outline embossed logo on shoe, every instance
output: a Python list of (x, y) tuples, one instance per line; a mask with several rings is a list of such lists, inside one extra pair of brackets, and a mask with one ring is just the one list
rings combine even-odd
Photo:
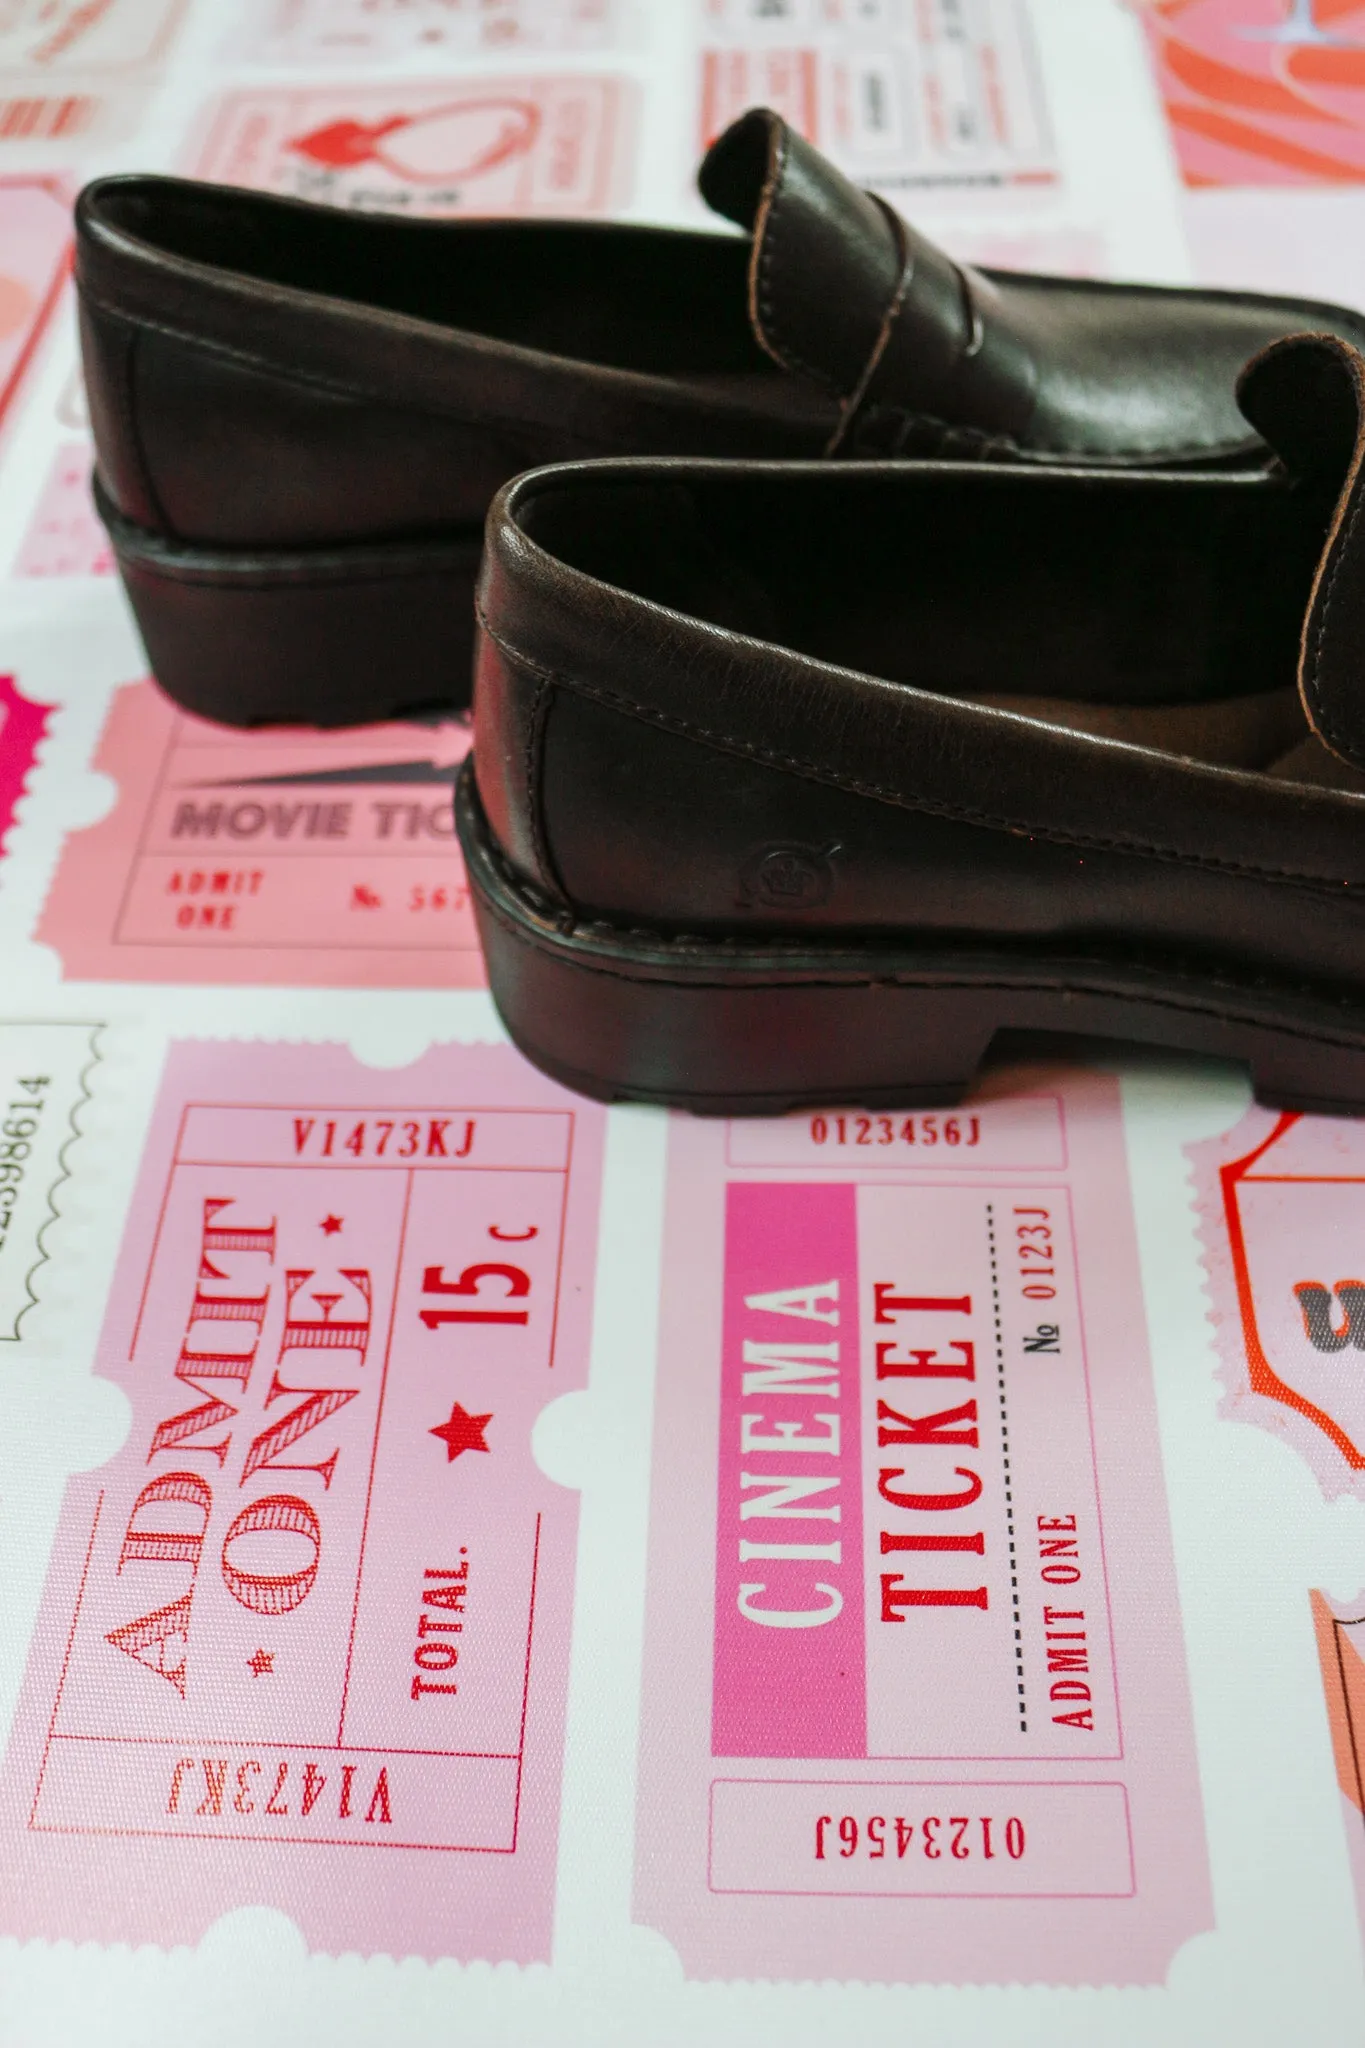
[(836, 841), (820, 849), (794, 844), (767, 844), (754, 851), (741, 870), (738, 904), (743, 907), (764, 907), (800, 912), (820, 907), (830, 899), (835, 885), (834, 859), (842, 849)]

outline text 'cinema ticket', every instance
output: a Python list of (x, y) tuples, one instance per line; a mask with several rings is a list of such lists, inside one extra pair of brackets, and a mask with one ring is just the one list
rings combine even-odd
[(1160, 1983), (1181, 1943), (1211, 1924), (1202, 1814), (1115, 1081), (1077, 1074), (1031, 1076), (956, 1113), (822, 1114), (726, 1125), (673, 1121), (642, 1732), (635, 1916), (671, 1939), (694, 1977)]
[(191, 1943), (226, 1909), (265, 1903), (290, 1913), (314, 1948), (525, 1960), (549, 1957), (577, 1503), (535, 1465), (529, 1437), (544, 1406), (585, 1381), (603, 1113), (540, 1078), (506, 1047), (441, 1047), (407, 1069), (372, 1071), (336, 1047), (196, 1043), (173, 1050), (149, 1139), (98, 1362), (127, 1392), (133, 1422), (116, 1459), (71, 1483), (0, 1792), (3, 1932), (79, 1940)]

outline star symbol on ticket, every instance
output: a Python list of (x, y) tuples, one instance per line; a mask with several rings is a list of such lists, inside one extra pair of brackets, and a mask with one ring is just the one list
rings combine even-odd
[(259, 1647), (252, 1657), (246, 1660), (255, 1677), (263, 1675), (273, 1675), (273, 1652), (268, 1652)]
[(329, 1236), (340, 1232), (343, 1227), (343, 1219), (329, 1213), (321, 1222), (319, 1226), (323, 1233)]
[(448, 1462), (452, 1462), (465, 1451), (489, 1452), (489, 1447), (484, 1439), (484, 1431), (493, 1418), (492, 1414), (471, 1415), (456, 1401), (447, 1421), (430, 1429), (429, 1433), (443, 1441), (446, 1445)]

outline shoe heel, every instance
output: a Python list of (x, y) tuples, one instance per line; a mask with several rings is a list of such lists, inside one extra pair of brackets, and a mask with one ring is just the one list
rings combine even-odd
[(177, 704), (197, 715), (239, 727), (281, 721), (330, 727), (369, 722), (420, 709), (456, 710), (469, 703), (474, 629), (473, 602), (482, 536), (321, 549), (237, 551), (194, 547), (155, 536), (116, 513), (97, 489), (97, 498), (157, 683)]
[(663, 1103), (705, 1114), (774, 1115), (795, 1107), (843, 1103), (875, 1107), (950, 1107), (964, 1098), (999, 1022), (993, 1001), (971, 988), (910, 988), (872, 980), (851, 965), (845, 978), (812, 971), (803, 983), (797, 947), (783, 960), (781, 985), (773, 985), (777, 962), (688, 941), (647, 943), (647, 935), (631, 933), (622, 945), (589, 927), (567, 933), (511, 879), (491, 844), (468, 763), (457, 782), (457, 819), (492, 994), (511, 1038), (533, 1062), (567, 1085), (597, 1099)]

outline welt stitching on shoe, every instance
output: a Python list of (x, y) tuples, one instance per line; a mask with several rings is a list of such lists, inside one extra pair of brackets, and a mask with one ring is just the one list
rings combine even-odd
[[(1016, 994), (1056, 992), (1061, 979), (1064, 990), (1103, 997), (1117, 993), (1098, 981), (1090, 985), (1080, 978), (1029, 979), (1026, 973), (1002, 979), (955, 977), (949, 972), (896, 982), (894, 972), (803, 977), (798, 986), (857, 988), (894, 985), (909, 993), (955, 992)], [(1186, 1015), (1212, 1016), (1304, 1042), (1360, 1050), (1359, 1036), (1281, 1022), (1268, 1023), (1252, 1014), (1237, 1015), (1206, 1002), (1138, 989), (1119, 998)], [(575, 955), (571, 968), (600, 978), (689, 991), (698, 987), (697, 976), (676, 979), (651, 975)], [(1211, 997), (1247, 998), (1248, 986), (1218, 975), (1199, 975), (1175, 965), (1160, 970), (1171, 979), (1208, 992)], [(639, 928), (614, 926), (604, 919), (576, 928), (618, 940), (648, 938), (665, 947), (681, 948), (685, 942)], [(529, 950), (537, 950), (537, 940), (485, 896), (483, 907), (509, 937)], [(1324, 1000), (1320, 992), (1306, 985), (1276, 983), (1267, 978), (1251, 985), (1269, 994), (1302, 995)], [(755, 951), (791, 949), (794, 942), (745, 936), (734, 949)], [(511, 874), (505, 877), (517, 895), (532, 909), (536, 908)]]
[(908, 809), (1096, 851), (1140, 854), (1182, 866), (1267, 880), (1298, 883), (1339, 896), (1344, 880), (1317, 871), (1236, 861), (1165, 846), (1137, 838), (1103, 836), (1063, 830), (1025, 818), (1014, 817), (850, 777), (798, 755), (779, 753), (742, 738), (699, 725), (570, 675), (547, 669), (510, 644), (476, 607), (477, 622), (508, 659), (550, 682), (590, 697), (636, 718), (693, 739), (804, 775), (809, 779)]
[(226, 594), (258, 591), (275, 592), (321, 590), (383, 585), (390, 582), (430, 580), (445, 583), (459, 564), (448, 562), (402, 563), (362, 571), (345, 565), (328, 571), (296, 572), (283, 569), (260, 575), (178, 568), (151, 554), (120, 548), (115, 541), (115, 552), (129, 573), (186, 587), (209, 589)]

